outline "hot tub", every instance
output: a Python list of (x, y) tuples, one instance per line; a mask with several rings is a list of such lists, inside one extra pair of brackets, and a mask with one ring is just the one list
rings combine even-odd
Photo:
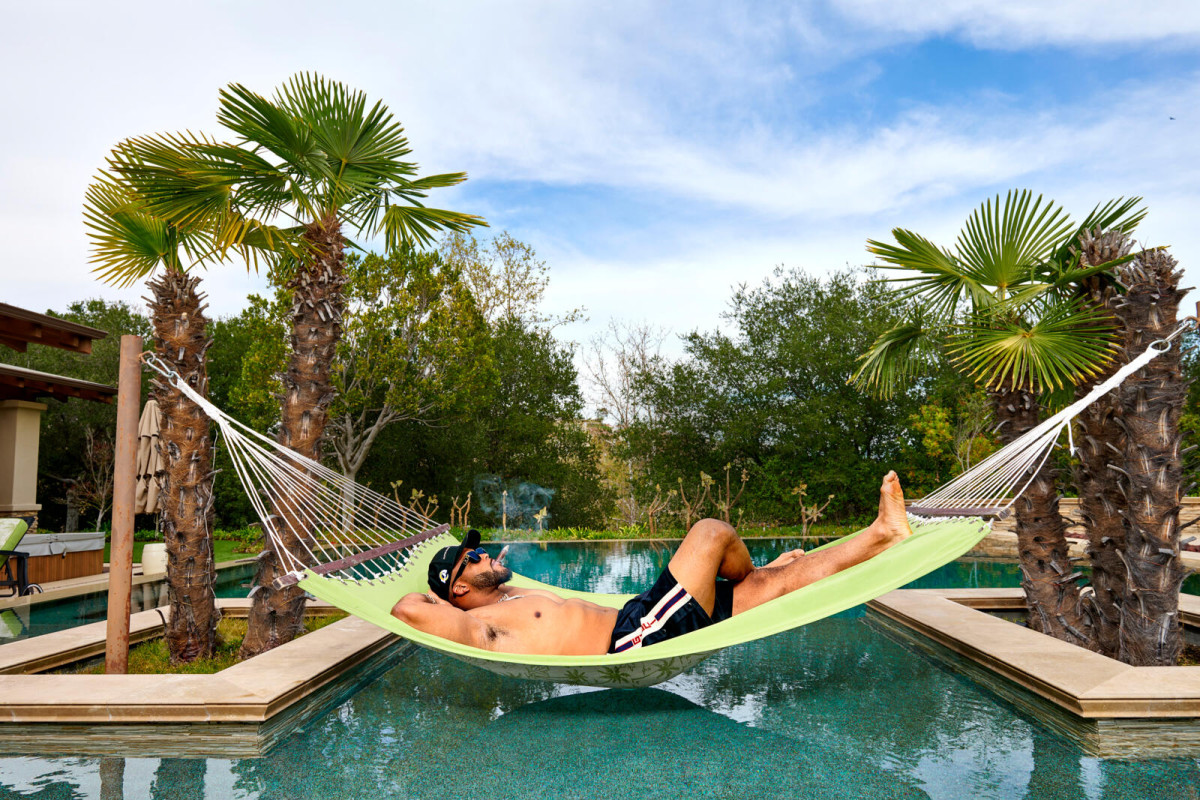
[(105, 534), (101, 532), (51, 533), (36, 533), (24, 535), (16, 550), (28, 554), (28, 580), (33, 584), (103, 574)]

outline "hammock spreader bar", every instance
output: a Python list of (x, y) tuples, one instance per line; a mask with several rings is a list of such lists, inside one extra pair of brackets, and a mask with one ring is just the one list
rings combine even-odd
[(1009, 516), (1010, 510), (1004, 507), (970, 507), (954, 508), (928, 507), (914, 504), (907, 507), (907, 512), (913, 516), (934, 518), (941, 517), (975, 517), (987, 519), (1002, 520)]
[[(311, 572), (324, 576), (362, 563), (368, 560), (414, 546), (450, 530), (449, 524), (443, 524), (411, 537), (379, 546), (323, 564), (311, 567)], [(303, 572), (290, 572), (273, 581), (274, 589), (281, 589), (297, 583), (307, 575)]]

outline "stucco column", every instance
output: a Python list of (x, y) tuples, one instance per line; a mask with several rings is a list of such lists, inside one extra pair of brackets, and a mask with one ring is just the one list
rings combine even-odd
[(41, 413), (48, 407), (44, 404), (19, 400), (0, 400), (0, 517), (35, 516), (42, 506), (36, 502), (40, 424)]

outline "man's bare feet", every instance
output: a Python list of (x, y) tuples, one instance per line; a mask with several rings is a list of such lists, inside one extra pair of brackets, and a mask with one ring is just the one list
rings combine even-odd
[(871, 530), (886, 537), (890, 545), (895, 544), (913, 534), (908, 522), (901, 485), (895, 471), (891, 471), (884, 477), (880, 491), (879, 514), (871, 526)]

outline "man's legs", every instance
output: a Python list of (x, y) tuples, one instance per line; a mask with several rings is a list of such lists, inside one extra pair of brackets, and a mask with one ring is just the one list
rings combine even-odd
[(912, 533), (907, 521), (907, 514), (898, 477), (893, 470), (884, 478), (880, 491), (879, 514), (870, 527), (858, 535), (830, 547), (803, 555), (782, 566), (767, 566), (750, 572), (733, 588), (733, 614), (737, 614), (841, 571), (871, 558), (898, 543)]
[(672, 575), (711, 616), (716, 599), (715, 586), (717, 576), (734, 581), (742, 581), (755, 571), (749, 552), (733, 527), (723, 521), (715, 519), (703, 519), (693, 525), (668, 564)]

